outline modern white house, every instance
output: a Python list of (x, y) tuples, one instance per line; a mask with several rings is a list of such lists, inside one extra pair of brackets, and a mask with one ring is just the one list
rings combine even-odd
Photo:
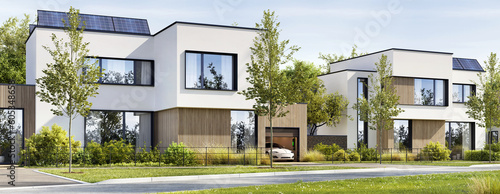
[[(182, 142), (191, 147), (215, 146), (220, 147), (264, 147), (269, 140), (267, 118), (256, 116), (253, 110), (254, 101), (246, 100), (244, 96), (238, 93), (251, 85), (247, 82), (246, 64), (250, 63), (251, 47), (259, 29), (252, 28), (183, 22), (174, 22), (155, 34), (151, 34), (146, 19), (141, 19), (96, 15), (80, 14), (81, 19), (87, 23), (83, 36), (84, 42), (89, 42), (89, 61), (97, 63), (103, 74), (99, 81), (100, 85), (97, 97), (89, 99), (93, 103), (89, 117), (77, 117), (73, 122), (72, 134), (85, 145), (92, 141), (100, 143), (121, 138), (139, 147), (157, 145), (164, 148), (173, 142)], [(46, 68), (48, 63), (55, 62), (43, 46), (54, 47), (51, 37), (52, 33), (61, 38), (67, 38), (63, 30), (64, 26), (62, 19), (68, 18), (66, 13), (39, 10), (37, 24), (30, 27), (30, 35), (26, 42), (27, 53), (26, 58), (26, 85), (18, 86), (28, 91), (22, 93), (30, 97), (31, 107), (23, 109), (20, 114), (25, 115), (24, 134), (26, 138), (39, 131), (42, 127), (57, 124), (68, 130), (68, 118), (53, 115), (50, 109), (54, 107), (35, 96), (34, 92), (39, 89), (35, 80), (45, 75), (41, 71)], [(276, 119), (273, 126), (278, 127), (275, 131), (275, 141), (295, 152), (295, 158), (301, 158), (307, 146), (306, 123), (307, 104), (298, 104), (287, 107), (290, 112), (286, 117)]]
[[(371, 74), (376, 74), (375, 63), (379, 61), (382, 55), (386, 55), (393, 68), (394, 85), (400, 98), (398, 106), (405, 111), (394, 119), (394, 130), (383, 133), (382, 148), (422, 148), (430, 141), (446, 144), (452, 151), (452, 158), (462, 158), (462, 149), (481, 149), (486, 141), (487, 135), (484, 128), (479, 127), (476, 121), (467, 116), (464, 102), (468, 100), (467, 96), (474, 95), (476, 87), (473, 83), (478, 81), (478, 73), (485, 72), (476, 59), (455, 58), (452, 53), (392, 48), (337, 62), (330, 65), (330, 73), (321, 75), (328, 92), (333, 93), (337, 91), (348, 98), (352, 106), (358, 99), (363, 97), (368, 98), (368, 88), (371, 83), (367, 77)], [(354, 148), (363, 143), (370, 147), (374, 147), (379, 144), (376, 131), (368, 129), (367, 123), (360, 120), (356, 110), (349, 108), (346, 113), (352, 116), (354, 120), (344, 119), (335, 127), (323, 127), (318, 130), (317, 135), (330, 136), (346, 136), (348, 148)], [(493, 138), (498, 142), (498, 129), (494, 129)]]

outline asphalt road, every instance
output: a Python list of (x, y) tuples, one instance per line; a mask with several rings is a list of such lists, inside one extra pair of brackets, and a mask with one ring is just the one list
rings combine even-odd
[(316, 181), (379, 177), (431, 174), (442, 173), (467, 172), (474, 171), (500, 170), (500, 165), (482, 165), (484, 166), (460, 167), (437, 166), (427, 167), (387, 168), (342, 170), (334, 172), (330, 171), (327, 173), (320, 172), (308, 174), (292, 175), (257, 176), (251, 177), (240, 177), (236, 178), (232, 177), (192, 180), (175, 180), (159, 182), (127, 183), (113, 183), (91, 184), (80, 184), (57, 186), (49, 186), (22, 188), (16, 188), (0, 189), (0, 193), (35, 193), (39, 194), (46, 193), (149, 193), (207, 189), (259, 185), (289, 183), (293, 183), (301, 180), (305, 182)]

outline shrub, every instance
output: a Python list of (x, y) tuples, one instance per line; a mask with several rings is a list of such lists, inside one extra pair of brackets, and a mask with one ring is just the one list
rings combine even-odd
[(316, 150), (309, 150), (304, 156), (302, 161), (307, 162), (324, 161), (325, 161), (325, 156), (320, 152)]
[(422, 151), (423, 156), (431, 160), (438, 161), (442, 161), (449, 160), (450, 158), (451, 151), (444, 146), (438, 142), (433, 143), (432, 141), (426, 145)]
[(91, 164), (95, 164), (100, 165), (106, 164), (107, 158), (103, 150), (102, 146), (98, 143), (92, 141), (92, 142), (89, 143), (85, 149), (86, 154), (88, 154), (89, 158)]
[[(41, 131), (37, 134), (32, 135), (30, 138), (25, 140), (25, 145), (26, 149), (21, 150), (19, 154), (20, 154), (21, 158), (19, 161), (19, 163), (26, 161), (31, 165), (46, 166), (46, 165), (63, 164), (69, 163), (69, 139), (66, 131), (56, 124), (53, 124), (50, 130), (48, 126), (43, 126)], [(72, 152), (76, 153), (78, 149), (81, 145), (81, 141), (75, 141), (72, 135), (71, 139), (72, 145)]]
[(367, 145), (365, 144), (361, 144), (357, 150), (357, 151), (360, 155), (362, 161), (376, 161), (378, 157), (378, 153), (376, 149), (374, 148), (367, 148)]
[[(473, 161), (489, 161), (489, 150), (466, 150), (465, 153), (464, 160)], [(491, 159), (492, 161), (496, 161), (500, 160), (500, 153), (494, 152), (492, 152)]]
[(492, 153), (493, 152), (500, 152), (500, 143), (493, 143), (493, 145), (492, 143), (490, 147), (490, 144), (486, 144), (484, 147), (485, 150), (489, 150), (491, 146)]
[(385, 161), (415, 161), (417, 157), (417, 155), (413, 153), (407, 152), (409, 153), (403, 152), (393, 152), (392, 154), (390, 153), (384, 153), (382, 156), (382, 160)]
[(360, 155), (355, 151), (354, 151), (350, 153), (348, 157), (350, 161), (360, 161)]
[(124, 163), (132, 162), (134, 159), (134, 148), (130, 143), (126, 143), (126, 141), (122, 139), (118, 140), (114, 140), (107, 142), (105, 142), (103, 148), (103, 152), (107, 154), (111, 163)]
[(339, 150), (333, 154), (333, 160), (336, 161), (349, 161), (349, 154), (348, 154), (342, 149)]
[(172, 142), (172, 143), (167, 149), (165, 152), (165, 159), (164, 163), (166, 164), (181, 165), (194, 165), (196, 161), (195, 152), (185, 146), (182, 142), (178, 143)]
[(158, 148), (158, 145), (154, 147), (149, 147), (149, 148), (145, 146), (138, 149), (136, 156), (137, 162), (142, 163), (147, 163), (151, 162), (154, 163), (158, 163), (159, 159), (160, 152)]
[(342, 148), (334, 143), (331, 145), (326, 145), (321, 143), (317, 143), (313, 148), (313, 150), (318, 151), (324, 155), (325, 156), (327, 160), (331, 160), (331, 158), (332, 154), (336, 152)]
[(490, 194), (500, 193), (500, 177), (496, 176), (490, 177), (492, 176), (489, 176), (485, 177), (474, 177), (470, 179), (471, 181), (469, 184), (470, 193), (477, 194), (492, 193)]

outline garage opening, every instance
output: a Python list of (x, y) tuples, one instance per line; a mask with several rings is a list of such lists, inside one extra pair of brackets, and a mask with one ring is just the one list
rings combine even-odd
[[(299, 138), (299, 128), (287, 128), (273, 127), (273, 143), (275, 144), (275, 148), (277, 143), (284, 151), (289, 150), (293, 153), (294, 153), (293, 161), (298, 161), (300, 154), (299, 147), (300, 149), (299, 143), (300, 145)], [(269, 144), (271, 140), (270, 135), (270, 128), (266, 126), (266, 145), (270, 145)], [(283, 161), (292, 161), (292, 159), (282, 158), (276, 159), (275, 157), (275, 162), (276, 160)]]

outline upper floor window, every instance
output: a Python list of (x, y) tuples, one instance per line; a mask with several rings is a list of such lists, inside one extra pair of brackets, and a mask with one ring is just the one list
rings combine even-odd
[(447, 80), (429, 79), (414, 79), (414, 104), (420, 105), (443, 106), (447, 105)]
[(190, 51), (186, 51), (185, 56), (186, 71), (185, 88), (194, 89), (202, 89), (225, 90), (237, 90), (236, 75), (237, 60), (237, 55), (233, 54), (207, 53)]
[(153, 85), (154, 72), (153, 71), (153, 61), (145, 60), (118, 59), (100, 58), (91, 58), (90, 61), (92, 63), (96, 61), (103, 74), (98, 83), (105, 84), (135, 85)]
[(474, 95), (475, 89), (475, 85), (459, 84), (453, 84), (453, 95), (452, 93), (453, 102), (467, 102), (469, 97), (470, 96)]

